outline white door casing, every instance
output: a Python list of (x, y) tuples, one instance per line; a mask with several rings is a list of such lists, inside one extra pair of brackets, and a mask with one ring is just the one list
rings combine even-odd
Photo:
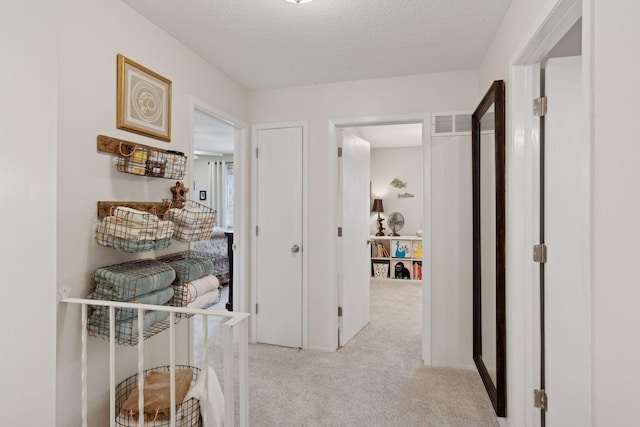
[(257, 312), (256, 317), (256, 338), (258, 342), (299, 348), (303, 346), (303, 252), (304, 248), (303, 235), (303, 126), (292, 126), (290, 127), (262, 128), (255, 131), (255, 145), (257, 149), (256, 172), (256, 195), (255, 280)]
[(339, 175), (341, 199), (340, 203), (340, 222), (342, 230), (342, 236), (339, 240), (340, 263), (339, 268), (339, 302), (343, 314), (339, 320), (339, 346), (343, 346), (349, 341), (369, 322), (370, 310), (370, 247), (368, 243), (369, 235), (370, 200), (370, 143), (350, 133), (343, 134), (342, 128), (338, 133), (342, 135), (342, 155), (339, 159)]
[(547, 424), (552, 427), (570, 425), (588, 425), (589, 402), (582, 394), (575, 391), (587, 389), (587, 378), (583, 373), (588, 369), (586, 357), (589, 353), (588, 342), (589, 329), (585, 327), (588, 320), (588, 273), (589, 260), (588, 245), (589, 237), (588, 210), (589, 146), (582, 133), (582, 96), (581, 57), (550, 58), (545, 69), (545, 91), (548, 108), (545, 121), (545, 239), (549, 254), (545, 269), (545, 348), (546, 392), (550, 403), (547, 412)]

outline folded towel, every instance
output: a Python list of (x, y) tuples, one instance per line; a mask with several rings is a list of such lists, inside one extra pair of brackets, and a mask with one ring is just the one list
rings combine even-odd
[(115, 208), (113, 212), (113, 216), (119, 219), (125, 220), (131, 223), (137, 223), (145, 225), (151, 223), (157, 223), (160, 219), (155, 215), (147, 212), (141, 211), (126, 207), (119, 206)]
[(124, 220), (111, 216), (104, 217), (98, 227), (98, 235), (102, 234), (130, 240), (154, 240), (156, 237), (157, 223), (142, 224), (140, 223), (130, 223)]
[(173, 208), (168, 210), (167, 213), (168, 219), (174, 222), (174, 223), (186, 226), (192, 226), (196, 224), (210, 224), (212, 227), (215, 221), (215, 214), (211, 211), (195, 207), (186, 207), (179, 209)]
[(187, 400), (194, 397), (200, 401), (200, 409), (203, 421), (203, 427), (222, 427), (224, 420), (224, 396), (217, 376), (213, 367), (208, 367), (201, 371), (194, 385), (189, 391), (183, 399)]
[(202, 278), (183, 284), (187, 289), (187, 293), (192, 297), (190, 299), (192, 300), (210, 291), (216, 290), (219, 285), (219, 281), (217, 277), (213, 275), (209, 275)]
[[(135, 298), (128, 301), (130, 303), (135, 303), (155, 305), (165, 305), (174, 296), (174, 289), (169, 286), (169, 287), (154, 291), (146, 294), (140, 295)], [(114, 312), (115, 316), (115, 321), (118, 322), (134, 318), (138, 313), (136, 309), (120, 308), (115, 308)], [(103, 293), (103, 285), (98, 284), (92, 293), (87, 296), (87, 299), (104, 300), (110, 300), (108, 294)], [(107, 322), (109, 322), (109, 307), (101, 306), (95, 306), (91, 316), (101, 317)]]
[(205, 293), (199, 296), (193, 301), (186, 305), (189, 308), (202, 309), (210, 306), (214, 304), (218, 299), (219, 295), (219, 291), (220, 290), (216, 289)]
[[(139, 325), (138, 318), (136, 317), (126, 321), (116, 322), (115, 327), (115, 336), (117, 340), (126, 340), (136, 336), (139, 334)], [(88, 320), (88, 327), (96, 336), (109, 341), (109, 336), (110, 326), (108, 321), (105, 322), (105, 318), (98, 316), (90, 316)], [(169, 314), (168, 312), (160, 311), (153, 311), (151, 310), (144, 313), (142, 329), (143, 331), (152, 326), (163, 321), (168, 318)]]
[(170, 286), (176, 277), (176, 273), (173, 268), (166, 263), (158, 261), (146, 259), (147, 260), (140, 260), (99, 268), (94, 273), (94, 280), (99, 284), (103, 285), (103, 294), (111, 300), (120, 301), (125, 301), (150, 292)]
[(196, 280), (211, 274), (213, 271), (213, 262), (208, 259), (187, 258), (168, 262), (167, 265), (171, 267), (175, 272), (176, 276), (173, 285), (178, 285)]

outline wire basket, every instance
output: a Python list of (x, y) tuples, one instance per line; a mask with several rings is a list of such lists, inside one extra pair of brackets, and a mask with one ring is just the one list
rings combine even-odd
[[(138, 417), (133, 417), (129, 414), (123, 412), (123, 407), (131, 394), (137, 389), (138, 383), (138, 373), (124, 380), (116, 386), (115, 393), (116, 425), (128, 427), (138, 425)], [(195, 398), (191, 398), (177, 405), (176, 410), (176, 427), (202, 427), (202, 422), (199, 400)], [(170, 420), (157, 420), (145, 422), (145, 427), (159, 427), (170, 426)], [(200, 369), (195, 367), (184, 365), (175, 365), (175, 369), (193, 369), (193, 375), (192, 386), (200, 373)], [(143, 371), (145, 378), (153, 371), (170, 372), (170, 366), (162, 366)], [(165, 410), (169, 413), (169, 407)]]
[(183, 242), (192, 242), (209, 239), (212, 234), (216, 218), (216, 210), (190, 200), (188, 200), (179, 207), (170, 207), (164, 214), (164, 219), (173, 222), (174, 226), (174, 230), (173, 239)]
[(116, 169), (121, 172), (138, 175), (180, 180), (184, 178), (187, 165), (187, 158), (183, 153), (175, 151), (167, 151), (156, 149), (152, 147), (129, 143), (120, 142), (118, 149), (119, 156), (114, 159)]
[(172, 237), (174, 233), (174, 224), (170, 221), (163, 221), (155, 214), (141, 211), (126, 207), (119, 206), (111, 210), (110, 215), (106, 216), (101, 220), (96, 229), (97, 244), (126, 252), (139, 253), (168, 248), (172, 243)]
[[(205, 309), (217, 304), (221, 300), (220, 282), (216, 272), (221, 270), (224, 257), (196, 251), (185, 251), (164, 256), (157, 259), (170, 265), (176, 272), (176, 279), (172, 285), (175, 294), (168, 304), (177, 307), (187, 307)], [(188, 318), (194, 316), (191, 314), (176, 313), (177, 318)]]

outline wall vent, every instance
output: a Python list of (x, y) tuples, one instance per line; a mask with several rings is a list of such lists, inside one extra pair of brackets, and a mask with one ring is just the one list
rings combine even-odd
[(448, 113), (432, 113), (431, 132), (431, 136), (446, 136), (467, 135), (471, 135), (472, 125), (471, 121), (472, 113), (470, 112), (450, 112)]

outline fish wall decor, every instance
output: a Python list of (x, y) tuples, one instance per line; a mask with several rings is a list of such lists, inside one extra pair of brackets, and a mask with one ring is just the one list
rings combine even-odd
[(393, 187), (396, 188), (402, 188), (406, 187), (407, 183), (401, 181), (400, 179), (396, 178), (389, 184)]
[(407, 193), (406, 192), (402, 194), (398, 194), (398, 198), (411, 198), (416, 197), (413, 194)]

